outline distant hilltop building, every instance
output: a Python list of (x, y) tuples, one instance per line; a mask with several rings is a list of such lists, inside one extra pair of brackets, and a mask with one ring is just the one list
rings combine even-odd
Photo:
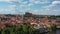
[(25, 17), (33, 17), (34, 15), (32, 13), (26, 12), (24, 16)]

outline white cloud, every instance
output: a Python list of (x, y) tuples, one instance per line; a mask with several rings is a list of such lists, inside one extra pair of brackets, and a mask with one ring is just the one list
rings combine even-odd
[(22, 12), (30, 12), (31, 10), (31, 8), (27, 8), (22, 10), (24, 11)]
[[(3, 2), (9, 2), (9, 3), (13, 3), (16, 2), (20, 4), (19, 8), (20, 7), (20, 9), (23, 9), (22, 11), (26, 12), (27, 10), (29, 13), (30, 11), (37, 14), (40, 13), (40, 11), (39, 10), (32, 10), (30, 9), (30, 6), (34, 5), (34, 4), (46, 4), (46, 3), (50, 3), (50, 0), (49, 1), (48, 0), (42, 1), (41, 0), (29, 0), (29, 4), (28, 1), (24, 1), (24, 2), (22, 2), (23, 0), (0, 0), (0, 2), (3, 1)], [(20, 13), (16, 11), (19, 11), (18, 8), (16, 7), (16, 5), (10, 5), (7, 9), (2, 9), (0, 10), (0, 14), (2, 12), (2, 13), (5, 13), (5, 12), (12, 13), (13, 14), (14, 13), (15, 14), (15, 13)], [(57, 6), (57, 5), (60, 5), (60, 1), (58, 1), (57, 0), (52, 2), (52, 4), (50, 4), (49, 6), (44, 6), (43, 8), (45, 9), (45, 11), (50, 11), (52, 7)], [(55, 9), (54, 11), (59, 11)], [(41, 14), (44, 12), (41, 12)], [(29, 8), (28, 7), (29, 7)], [(23, 8), (24, 8), (24, 9)], [(26, 8), (26, 9), (25, 9)], [(52, 10), (53, 11), (53, 10)], [(60, 10), (59, 10), (60, 11)]]
[(19, 12), (18, 11), (18, 7), (17, 9), (16, 5), (10, 5), (8, 8), (4, 9), (0, 9), (0, 14), (18, 14)]
[(43, 1), (39, 0), (29, 0), (30, 3), (38, 4), (42, 4), (51, 3), (47, 0)]
[(59, 15), (60, 15), (60, 9), (54, 9), (56, 10), (52, 10), (52, 14)]
[(60, 1), (53, 1), (52, 4), (52, 6), (55, 6), (60, 5)]
[(20, 0), (0, 0), (0, 2), (6, 2), (11, 3), (18, 2), (19, 4)]
[(0, 0), (1, 1), (8, 2), (15, 1), (19, 1), (17, 0)]
[(30, 6), (35, 5), (33, 3), (29, 3), (28, 6)]
[(42, 4), (51, 3), (46, 1), (43, 2), (39, 1), (35, 1), (35, 4)]
[[(32, 0), (21, 2), (24, 0), (0, 0), (0, 2), (3, 1), (3, 2), (14, 3), (18, 3), (22, 6), (31, 6), (35, 4), (42, 4), (49, 3), (47, 0), (42, 2), (40, 1), (42, 0)], [(29, 2), (29, 3), (28, 4), (28, 2)]]
[(47, 12), (47, 14), (55, 15), (59, 15), (60, 13), (60, 8), (58, 8), (60, 4), (60, 1), (56, 1), (58, 0), (54, 1), (49, 5), (47, 6), (42, 6), (43, 9), (44, 7), (44, 12)]
[(20, 7), (25, 7), (29, 6), (29, 7), (34, 5), (37, 4), (43, 4), (50, 3), (50, 2), (46, 0), (46, 1), (41, 2), (41, 0), (31, 0), (27, 1), (23, 1), (25, 2), (19, 1)]
[[(50, 5), (46, 6), (43, 6), (43, 7), (46, 11), (50, 11), (52, 8), (55, 9), (52, 7), (58, 7), (60, 5), (60, 1), (53, 1)], [(60, 9), (59, 7), (58, 9)]]
[(8, 7), (9, 11), (16, 11), (17, 9), (16, 5), (11, 5)]

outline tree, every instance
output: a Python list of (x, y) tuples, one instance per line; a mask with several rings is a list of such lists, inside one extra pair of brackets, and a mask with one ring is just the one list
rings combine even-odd
[(50, 26), (52, 31), (55, 31), (57, 28), (58, 27), (54, 24), (53, 24)]

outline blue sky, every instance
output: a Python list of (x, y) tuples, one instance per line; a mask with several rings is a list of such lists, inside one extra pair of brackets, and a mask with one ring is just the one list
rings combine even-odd
[(60, 15), (60, 0), (0, 0), (0, 14), (24, 14), (25, 12), (29, 12), (34, 14), (38, 14), (41, 15), (39, 14), (44, 15)]

